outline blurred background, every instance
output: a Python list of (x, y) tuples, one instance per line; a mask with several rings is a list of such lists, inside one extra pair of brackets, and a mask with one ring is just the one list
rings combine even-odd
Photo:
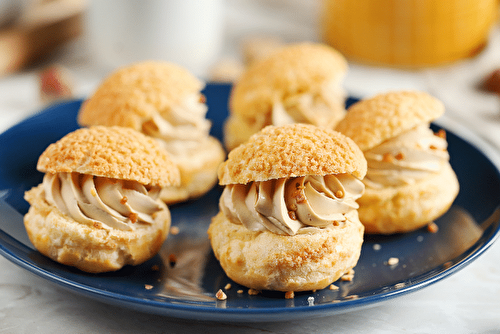
[[(206, 81), (233, 82), (255, 60), (265, 56), (285, 44), (307, 41), (327, 43), (339, 50), (349, 61), (349, 69), (343, 84), (350, 96), (361, 98), (392, 90), (414, 89), (428, 92), (445, 102), (446, 116), (467, 126), (500, 150), (500, 49), (499, 0), (94, 0), (0, 0), (0, 133), (49, 105), (67, 99), (83, 99), (90, 95), (101, 81), (115, 68), (137, 60), (160, 59), (176, 62)], [(467, 322), (474, 326), (498, 325), (498, 319), (491, 319), (490, 314), (498, 314), (498, 258), (500, 246), (495, 244), (486, 256), (433, 290), (414, 295), (371, 313), (364, 310), (349, 317), (335, 317), (317, 323), (313, 320), (305, 323), (309, 332), (314, 333), (343, 324), (344, 329), (358, 324), (386, 324), (385, 329), (396, 331), (405, 319), (394, 317), (394, 313), (411, 314), (414, 326), (437, 326), (442, 320), (443, 326)], [(60, 325), (47, 313), (69, 300), (73, 298), (37, 280), (40, 285), (33, 289), (38, 304), (29, 306), (41, 309), (38, 315), (24, 314), (24, 304), (11, 302), (7, 307), (17, 312), (13, 321), (20, 326), (30, 317), (33, 324), (43, 317), (53, 328)], [(0, 259), (4, 275), (17, 275), (12, 280), (24, 282), (26, 274), (5, 259)], [(84, 317), (61, 319), (60, 330), (86, 328), (88, 321)], [(9, 296), (17, 296), (16, 284), (1, 284)], [(164, 318), (152, 324), (164, 330)], [(52, 300), (63, 303), (51, 309)], [(108, 329), (119, 323), (117, 315)], [(441, 296), (449, 297), (448, 303), (441, 303)], [(188, 322), (174, 328), (190, 327)], [(85, 305), (101, 305), (84, 300)], [(70, 309), (66, 314), (82, 312)], [(8, 313), (0, 312), (0, 319)], [(96, 312), (107, 307), (103, 305)]]
[(285, 44), (305, 41), (322, 42), (332, 45), (348, 59), (350, 67), (344, 85), (349, 94), (356, 97), (364, 97), (394, 89), (417, 89), (427, 91), (444, 101), (451, 115), (464, 121), (473, 117), (479, 121), (478, 128), (500, 126), (498, 96), (500, 77), (491, 76), (500, 66), (500, 34), (498, 22), (499, 0), (369, 0), (361, 1), (339, 0), (160, 0), (129, 1), (113, 0), (1, 0), (0, 8), (0, 132), (57, 99), (86, 97), (111, 70), (134, 61), (146, 59), (162, 59), (172, 61), (184, 66), (206, 81), (232, 82), (251, 62)]

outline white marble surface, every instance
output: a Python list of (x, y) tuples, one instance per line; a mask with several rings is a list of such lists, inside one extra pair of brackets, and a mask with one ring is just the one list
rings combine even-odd
[[(500, 245), (498, 241), (480, 257), (462, 270), (426, 288), (382, 303), (370, 308), (340, 315), (300, 322), (243, 324), (198, 323), (142, 313), (109, 305), (79, 296), (30, 273), (0, 256), (0, 333), (157, 333), (161, 332), (178, 333), (340, 333), (500, 333)], [(500, 67), (500, 28), (496, 27), (491, 36), (490, 44), (479, 56), (444, 67), (415, 71), (399, 71), (352, 64), (344, 85), (351, 95), (363, 97), (392, 89), (418, 89), (430, 92), (442, 100), (447, 108), (447, 116), (464, 124), (492, 144), (495, 152), (500, 149), (500, 113), (499, 96), (477, 92), (475, 88), (477, 81), (494, 69)], [(317, 34), (315, 27), (317, 7), (304, 5), (299, 1), (287, 2), (292, 9), (287, 12), (280, 11), (283, 1), (270, 2), (234, 0), (228, 2), (226, 47), (224, 53), (231, 54), (235, 52), (235, 41), (250, 32), (280, 34), (289, 41), (316, 40)], [(0, 132), (42, 108), (38, 95), (37, 68), (0, 79)], [(75, 90), (78, 97), (88, 96), (104, 74), (90, 64), (79, 40), (63, 49), (57, 60), (71, 70), (75, 79)], [(304, 15), (294, 20), (299, 11)]]

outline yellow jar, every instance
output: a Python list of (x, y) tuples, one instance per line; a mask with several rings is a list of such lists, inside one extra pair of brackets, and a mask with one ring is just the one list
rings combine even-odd
[(498, 0), (323, 0), (323, 4), (321, 28), (323, 40), (341, 52), (349, 59), (366, 63), (404, 67), (419, 67), (443, 64), (475, 55), (485, 46), (492, 26), (496, 21), (498, 9)]

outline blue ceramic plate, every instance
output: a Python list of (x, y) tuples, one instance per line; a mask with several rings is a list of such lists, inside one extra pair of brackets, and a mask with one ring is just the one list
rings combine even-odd
[[(221, 321), (283, 321), (331, 315), (374, 305), (384, 301), (425, 287), (450, 275), (473, 261), (491, 245), (499, 232), (500, 218), (500, 180), (498, 159), (488, 145), (458, 124), (445, 120), (433, 126), (447, 130), (452, 165), (460, 182), (461, 190), (451, 209), (436, 222), (439, 227), (438, 233), (430, 233), (424, 228), (409, 234), (390, 236), (367, 236), (352, 281), (336, 282), (338, 290), (325, 289), (320, 291), (296, 294), (294, 299), (285, 299), (283, 293), (265, 291), (257, 295), (248, 295), (248, 290), (227, 278), (211, 252), (206, 233), (211, 217), (217, 213), (220, 191), (217, 187), (199, 200), (172, 206), (173, 225), (179, 226), (179, 234), (169, 236), (160, 253), (148, 262), (136, 267), (126, 267), (115, 273), (93, 275), (53, 262), (36, 251), (28, 240), (21, 218), (27, 211), (28, 205), (23, 198), (24, 191), (42, 181), (42, 175), (35, 168), (38, 157), (47, 146), (78, 127), (75, 118), (82, 101), (70, 101), (49, 108), (17, 125), (0, 135), (0, 253), (8, 259), (33, 273), (70, 290), (105, 302), (138, 310), (178, 318)], [(209, 109), (208, 116), (213, 122), (212, 134), (220, 138), (222, 134), (222, 123), (227, 115), (227, 102), (230, 86), (211, 84), (205, 90)], [(214, 297), (217, 290), (224, 287), (231, 282), (227, 300), (218, 302)], [(399, 263), (394, 266), (386, 265), (390, 257), (398, 257)], [(172, 253), (177, 260), (174, 266), (169, 259)]]

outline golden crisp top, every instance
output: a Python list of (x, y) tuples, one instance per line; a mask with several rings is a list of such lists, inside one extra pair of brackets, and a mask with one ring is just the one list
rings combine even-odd
[(362, 152), (352, 140), (333, 130), (319, 128), (313, 125), (303, 124), (291, 124), (282, 126), (268, 126), (252, 136), (247, 142), (239, 146), (230, 152), (226, 161), (219, 168), (218, 175), (220, 185), (235, 184), (245, 184), (252, 181), (264, 181), (273, 179), (312, 175), (323, 175), (349, 173), (361, 179), (366, 175), (367, 164)]
[(282, 101), (285, 97), (311, 91), (319, 91), (321, 86), (330, 81), (340, 81), (347, 71), (348, 65), (344, 57), (336, 50), (323, 44), (315, 43), (301, 43), (285, 46), (274, 52), (269, 56), (252, 64), (241, 76), (235, 84), (231, 93), (230, 102), (231, 112), (253, 117), (259, 114), (271, 112), (273, 101)]
[(145, 61), (118, 69), (105, 79), (90, 98), (84, 102), (78, 116), (79, 125), (85, 126), (98, 125), (130, 127), (140, 131), (143, 123), (149, 120), (155, 113), (168, 114), (174, 105), (178, 105), (183, 102), (186, 96), (199, 92), (204, 87), (204, 83), (198, 79), (185, 69), (175, 64), (157, 61)]
[(418, 125), (431, 122), (443, 114), (445, 110), (443, 103), (425, 92), (409, 91), (398, 91), (377, 95), (371, 98), (362, 100), (352, 105), (349, 109), (345, 117), (336, 125), (336, 130), (353, 139), (362, 150), (365, 151), (376, 146), (384, 141), (396, 136)]
[(178, 185), (180, 181), (180, 176), (178, 168), (170, 159), (167, 152), (153, 139), (146, 136), (139, 132), (129, 128), (115, 127), (94, 126), (89, 128), (82, 128), (68, 134), (58, 141), (48, 146), (38, 159), (37, 170), (46, 173), (67, 173), (74, 172), (117, 179), (132, 180), (145, 185), (157, 185), (162, 187), (170, 185)]

